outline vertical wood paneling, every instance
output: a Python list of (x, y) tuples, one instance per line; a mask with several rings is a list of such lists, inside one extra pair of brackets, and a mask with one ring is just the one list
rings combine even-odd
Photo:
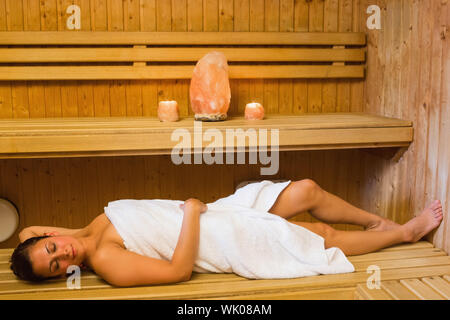
[[(449, 85), (448, 76), (450, 65), (448, 57), (448, 40), (449, 4), (445, 1), (375, 1), (382, 9), (382, 30), (366, 30), (364, 18), (360, 22), (360, 28), (368, 33), (369, 42), (367, 59), (368, 73), (364, 88), (365, 111), (383, 115), (400, 117), (414, 121), (414, 142), (398, 162), (386, 161), (378, 162), (379, 158), (371, 155), (367, 157), (372, 159), (368, 169), (379, 173), (377, 180), (381, 181), (375, 190), (383, 190), (377, 193), (377, 202), (383, 205), (382, 214), (403, 223), (419, 213), (435, 199), (441, 199), (444, 211), (448, 212), (449, 198), (449, 157), (446, 145), (450, 135), (448, 124), (450, 106), (448, 100)], [(448, 215), (444, 215), (444, 220), (436, 232), (429, 237), (439, 247), (449, 252), (449, 230)], [(368, 198), (371, 190), (365, 182), (364, 196)], [(362, 11), (370, 2), (361, 0), (360, 10)], [(361, 13), (360, 17), (367, 17)]]

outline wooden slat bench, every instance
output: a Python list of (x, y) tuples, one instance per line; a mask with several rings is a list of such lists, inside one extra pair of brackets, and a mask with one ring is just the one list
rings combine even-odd
[(255, 139), (227, 139), (227, 130), (232, 130), (235, 137), (242, 137), (256, 126), (254, 122), (245, 120), (241, 117), (231, 117), (226, 121), (214, 123), (208, 122), (201, 123), (202, 131), (195, 131), (193, 119), (185, 118), (173, 123), (161, 122), (157, 119), (144, 117), (136, 118), (81, 118), (0, 120), (0, 158), (60, 157), (77, 156), (111, 155), (162, 154), (170, 154), (173, 148), (183, 142), (193, 151), (195, 146), (195, 138), (183, 141), (179, 138), (171, 140), (174, 129), (186, 129), (192, 138), (195, 132), (199, 133), (201, 138), (207, 129), (218, 129), (222, 135), (222, 140), (217, 139), (212, 143), (203, 142), (203, 148), (207, 145), (227, 148), (242, 145), (247, 150), (258, 145), (260, 135), (265, 135), (270, 147), (272, 130), (278, 130), (278, 147), (280, 151), (287, 150), (335, 149), (352, 148), (401, 147), (408, 146), (413, 137), (411, 122), (358, 113), (335, 113), (333, 114), (307, 114), (303, 116), (291, 116), (269, 115), (256, 127), (267, 131), (255, 130)]
[[(316, 276), (292, 279), (272, 280), (250, 280), (231, 274), (199, 274), (195, 273), (190, 281), (171, 285), (147, 286), (131, 288), (115, 288), (109, 285), (90, 272), (82, 272), (81, 289), (68, 289), (65, 279), (50, 281), (44, 284), (30, 284), (17, 279), (9, 269), (8, 260), (13, 249), (0, 249), (0, 300), (5, 299), (226, 299), (337, 299), (348, 300), (362, 297), (367, 298), (379, 297), (388, 292), (391, 298), (410, 299), (412, 294), (423, 291), (414, 279), (419, 279), (436, 293), (435, 298), (448, 298), (448, 290), (444, 281), (449, 281), (450, 269), (450, 257), (443, 251), (434, 247), (431, 243), (423, 241), (418, 243), (400, 245), (385, 249), (370, 254), (348, 257), (357, 270), (353, 273)], [(371, 274), (366, 272), (369, 265), (376, 265), (380, 268), (381, 284), (382, 290), (370, 290), (369, 296), (360, 293), (361, 288), (366, 291), (366, 281)], [(406, 288), (412, 288), (409, 294), (400, 292), (397, 283), (401, 283)]]
[[(93, 80), (190, 79), (196, 61), (209, 51), (219, 50), (225, 53), (230, 65), (230, 79), (297, 79), (302, 78), (331, 79), (364, 79), (365, 35), (361, 33), (246, 32), (27, 32), (0, 32), (0, 81), (71, 80)], [(177, 142), (171, 141), (170, 136), (175, 128), (186, 128), (191, 134), (194, 126), (193, 117), (182, 118), (178, 123), (162, 123), (155, 117), (130, 118), (125, 116), (104, 118), (70, 118), (16, 119), (0, 120), (0, 158), (58, 157), (97, 155), (167, 154)], [(412, 122), (360, 113), (334, 113), (309, 115), (268, 115), (264, 121), (245, 121), (241, 115), (234, 116), (221, 123), (203, 123), (203, 129), (216, 128), (224, 132), (228, 129), (244, 129), (236, 135), (244, 136), (247, 129), (270, 128), (279, 130), (279, 150), (288, 150), (395, 147), (406, 147), (411, 143), (413, 136)], [(248, 141), (246, 147), (250, 147), (252, 142)]]

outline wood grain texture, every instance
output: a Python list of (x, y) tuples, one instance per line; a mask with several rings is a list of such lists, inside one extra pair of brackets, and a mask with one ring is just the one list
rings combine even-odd
[[(367, 31), (368, 40), (367, 55), (367, 76), (364, 86), (364, 111), (381, 115), (390, 115), (414, 121), (414, 142), (398, 162), (392, 161), (378, 162), (379, 158), (375, 156), (372, 169), (366, 177), (367, 181), (375, 179), (381, 182), (377, 188), (383, 190), (376, 199), (382, 205), (378, 209), (382, 215), (394, 218), (398, 222), (405, 222), (418, 213), (434, 199), (439, 199), (446, 213), (450, 201), (449, 172), (449, 155), (446, 147), (450, 134), (448, 123), (450, 106), (448, 101), (450, 64), (448, 27), (450, 6), (447, 1), (369, 1), (361, 0), (360, 5), (360, 17), (368, 17), (363, 13), (369, 4), (378, 4), (382, 10), (382, 30), (368, 30), (363, 18), (360, 22), (360, 31)], [(447, 213), (439, 228), (430, 237), (437, 246), (449, 252), (449, 222)], [(378, 171), (380, 176), (374, 178), (373, 174)]]

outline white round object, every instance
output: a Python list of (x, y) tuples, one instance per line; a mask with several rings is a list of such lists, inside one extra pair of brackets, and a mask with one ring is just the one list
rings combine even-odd
[(19, 224), (19, 216), (17, 211), (13, 204), (8, 201), (4, 199), (0, 199), (0, 242), (5, 241), (11, 237), (17, 229)]

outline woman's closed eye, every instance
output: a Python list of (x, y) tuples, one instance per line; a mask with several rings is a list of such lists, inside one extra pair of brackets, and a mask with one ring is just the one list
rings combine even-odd
[[(59, 264), (57, 260), (58, 259), (51, 260), (49, 268), (51, 273), (54, 272), (56, 272), (59, 268)], [(51, 243), (49, 247), (48, 244), (46, 247), (48, 254), (56, 252), (56, 245), (55, 243)], [(51, 249), (48, 248), (50, 247)]]

